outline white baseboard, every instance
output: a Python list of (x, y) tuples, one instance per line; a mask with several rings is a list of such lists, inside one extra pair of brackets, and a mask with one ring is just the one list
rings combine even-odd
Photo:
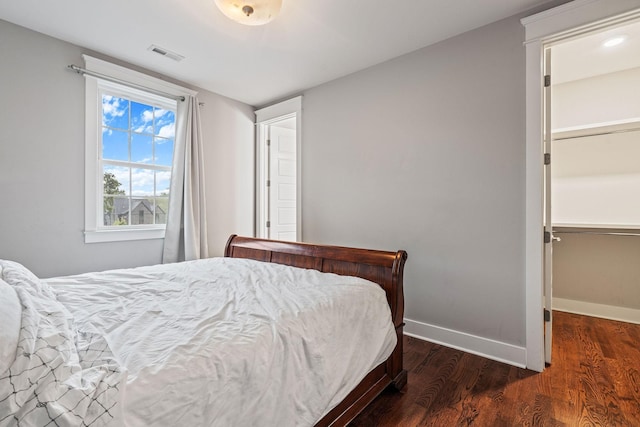
[(555, 310), (601, 318), (638, 324), (640, 324), (640, 310), (622, 307), (587, 302), (553, 297), (552, 308)]
[(487, 358), (519, 367), (526, 368), (526, 348), (453, 330), (408, 319), (405, 319), (405, 324), (404, 333), (409, 336), (456, 349)]

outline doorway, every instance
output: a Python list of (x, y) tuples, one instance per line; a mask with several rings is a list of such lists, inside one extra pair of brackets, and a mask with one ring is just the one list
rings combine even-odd
[(545, 154), (543, 143), (544, 139), (545, 109), (543, 108), (545, 80), (543, 70), (545, 48), (564, 40), (568, 40), (597, 30), (621, 25), (640, 18), (640, 1), (610, 0), (577, 0), (523, 19), (522, 22), (525, 27), (526, 65), (526, 159), (525, 248), (526, 252), (525, 267), (526, 330), (527, 368), (538, 371), (543, 371), (545, 363), (545, 345), (550, 346), (550, 341), (545, 341), (544, 326), (545, 309), (544, 296), (549, 295), (551, 282), (545, 283), (545, 246), (551, 244), (551, 236), (545, 236), (544, 228), (545, 194), (544, 190)]
[(637, 258), (640, 254), (640, 145), (640, 97), (632, 95), (640, 92), (640, 21), (636, 21), (601, 29), (552, 46), (552, 144), (552, 221), (554, 234), (563, 240), (554, 245), (553, 266), (553, 306), (555, 310), (640, 324), (640, 290), (637, 283), (640, 272)]
[(301, 241), (301, 186), (300, 180), (301, 172), (300, 151), (301, 139), (300, 135), (301, 125), (301, 96), (293, 99), (256, 111), (256, 237), (286, 241)]
[(636, 144), (640, 128), (640, 99), (628, 95), (640, 89), (640, 24), (634, 22), (614, 25), (550, 44), (545, 49), (545, 202), (545, 333), (545, 363), (551, 363), (553, 309), (622, 320), (635, 309), (640, 313), (640, 296), (634, 279), (640, 272), (637, 262), (623, 262), (640, 251), (639, 241), (620, 240), (621, 236), (636, 236), (640, 228), (640, 211), (637, 196), (640, 191), (640, 144)]

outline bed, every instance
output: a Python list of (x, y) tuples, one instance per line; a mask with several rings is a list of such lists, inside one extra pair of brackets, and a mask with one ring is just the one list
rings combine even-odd
[(0, 260), (1, 274), (0, 291), (5, 309), (0, 314), (0, 425), (122, 425), (134, 427), (146, 425), (317, 425), (346, 425), (386, 387), (404, 388), (407, 378), (402, 362), (403, 297), (402, 282), (406, 253), (273, 241), (232, 235), (227, 242), (224, 257), (166, 265), (118, 270), (40, 280), (20, 264)]

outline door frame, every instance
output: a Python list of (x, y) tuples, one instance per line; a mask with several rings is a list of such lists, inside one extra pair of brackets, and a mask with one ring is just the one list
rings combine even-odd
[[(543, 192), (544, 196), (544, 218), (543, 222), (544, 234), (544, 270), (543, 287), (544, 309), (544, 338), (545, 364), (551, 364), (553, 310), (552, 312), (552, 298), (553, 234), (551, 207), (552, 194), (551, 175), (551, 164), (545, 157), (543, 165), (544, 175), (544, 188)], [(552, 157), (552, 131), (551, 120), (552, 90), (551, 79), (553, 79), (551, 67), (552, 55), (552, 51), (550, 46), (544, 44), (543, 49), (544, 61), (543, 68), (545, 76), (550, 76), (550, 80), (545, 79), (543, 94), (544, 121), (543, 132), (543, 144), (545, 156)]]
[(640, 0), (576, 0), (525, 18), (520, 21), (525, 28), (526, 64), (526, 162), (525, 185), (525, 312), (526, 332), (526, 365), (528, 369), (543, 372), (545, 365), (544, 331), (543, 318), (544, 251), (543, 234), (544, 192), (543, 176), (544, 172), (543, 119), (543, 71), (544, 47), (559, 41), (564, 40), (597, 30), (624, 23), (640, 17)]
[(268, 130), (270, 125), (279, 121), (295, 117), (296, 123), (296, 236), (298, 242), (302, 242), (302, 184), (301, 175), (302, 165), (301, 161), (302, 123), (302, 95), (255, 111), (256, 117), (256, 151), (255, 168), (256, 172), (255, 231), (256, 237), (264, 237), (262, 231), (266, 223), (265, 214), (266, 195), (265, 186), (262, 185), (266, 178), (266, 171), (264, 166), (266, 162), (266, 141), (268, 137)]

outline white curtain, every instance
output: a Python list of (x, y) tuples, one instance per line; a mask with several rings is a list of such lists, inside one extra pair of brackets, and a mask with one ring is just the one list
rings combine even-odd
[(198, 99), (194, 96), (189, 96), (183, 101), (178, 101), (176, 123), (176, 131), (168, 213), (163, 252), (163, 263), (204, 258), (208, 257), (207, 231), (206, 219), (203, 154), (199, 106)]

